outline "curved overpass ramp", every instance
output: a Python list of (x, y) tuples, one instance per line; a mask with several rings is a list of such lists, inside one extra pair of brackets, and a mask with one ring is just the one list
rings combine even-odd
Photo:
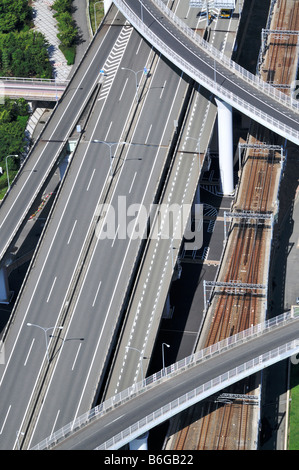
[(210, 91), (216, 96), (255, 121), (294, 143), (299, 145), (299, 104), (273, 87), (247, 71), (222, 54), (215, 48), (200, 37), (189, 28), (167, 8), (161, 0), (114, 0), (115, 4), (133, 26), (163, 55), (171, 61), (190, 77)]
[(55, 433), (32, 449), (37, 450), (47, 449), (64, 450), (118, 449), (150, 429), (203, 399), (236, 382), (260, 370), (288, 357), (298, 354), (299, 350), (299, 311), (296, 309), (266, 322), (255, 326), (211, 346), (177, 363), (133, 386), (108, 400)]

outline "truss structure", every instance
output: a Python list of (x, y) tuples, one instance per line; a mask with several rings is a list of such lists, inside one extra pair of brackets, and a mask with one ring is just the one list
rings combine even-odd
[(192, 8), (209, 8), (209, 7), (218, 9), (219, 8), (235, 9), (235, 0), (189, 0), (189, 7)]
[(291, 30), (286, 30), (274, 29), (276, 30), (268, 29), (262, 29), (262, 50), (264, 51), (267, 44), (267, 42), (269, 35), (274, 34), (274, 38), (277, 39), (287, 39), (291, 36), (297, 36), (299, 35), (299, 31)]
[(241, 142), (238, 146), (239, 158), (239, 170), (241, 167), (241, 155), (243, 150), (246, 149), (253, 149), (261, 153), (265, 153), (269, 151), (271, 151), (280, 152), (281, 160), (281, 165), (284, 159), (284, 151), (283, 146), (267, 144), (263, 142), (264, 143), (256, 144), (245, 144), (247, 143), (241, 144)]
[(206, 313), (208, 304), (210, 303), (211, 293), (210, 293), (209, 300), (207, 300), (207, 291), (209, 288), (210, 292), (215, 288), (220, 288), (225, 289), (225, 293), (238, 294), (245, 294), (248, 290), (252, 290), (267, 291), (267, 285), (261, 284), (257, 284), (243, 283), (237, 280), (232, 280), (228, 282), (212, 281), (207, 281), (203, 280), (204, 294), (204, 310)]
[(223, 393), (216, 397), (215, 402), (218, 402), (231, 403), (234, 401), (240, 401), (244, 403), (259, 404), (259, 396), (255, 395), (238, 394), (228, 393)]
[(256, 224), (263, 224), (268, 219), (271, 223), (271, 227), (273, 227), (273, 213), (258, 213), (247, 211), (234, 212), (224, 211), (224, 241), (228, 240), (227, 239), (227, 219), (241, 219), (245, 221), (247, 221), (247, 223), (251, 223), (252, 219), (253, 221), (254, 219)]

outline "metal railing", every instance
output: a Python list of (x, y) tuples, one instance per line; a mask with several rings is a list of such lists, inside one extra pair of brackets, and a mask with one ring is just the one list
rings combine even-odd
[[(227, 102), (266, 126), (290, 139), (295, 139), (299, 144), (299, 132), (284, 124), (239, 97), (193, 66), (182, 57), (169, 47), (143, 23), (130, 7), (129, 8), (123, 0), (114, 0), (115, 4), (124, 15), (139, 32), (171, 61), (196, 81), (200, 83), (215, 94)], [(159, 0), (152, 0), (164, 13), (169, 15), (172, 20), (179, 28), (185, 34), (199, 47), (209, 54), (208, 60), (212, 62), (208, 65), (214, 67), (217, 61), (222, 65), (226, 67), (228, 74), (234, 74), (266, 95), (289, 107), (294, 111), (298, 112), (299, 108), (299, 103), (249, 72), (245, 70), (207, 42), (189, 28), (178, 18)]]
[[(185, 22), (176, 16), (174, 12), (169, 9), (163, 2), (162, 0), (151, 0), (173, 23), (178, 29), (182, 32), (198, 46), (210, 55), (213, 60), (215, 59), (230, 70), (239, 75), (243, 79), (263, 92), (290, 107), (295, 111), (299, 111), (299, 103), (291, 99), (290, 97), (276, 89), (266, 82), (262, 80), (257, 76), (248, 71), (225, 55), (216, 48), (213, 45), (206, 41), (199, 35), (189, 27), (187, 26)], [(123, 3), (123, 0), (116, 0), (115, 5), (120, 1)]]
[(295, 340), (286, 344), (253, 359), (235, 368), (230, 370), (195, 389), (181, 396), (135, 423), (94, 449), (95, 450), (118, 449), (151, 428), (154, 427), (167, 419), (193, 405), (201, 399), (205, 398), (225, 388), (233, 382), (235, 382), (275, 362), (277, 358), (284, 359), (299, 351), (299, 340)]
[[(260, 336), (272, 330), (299, 320), (299, 308), (280, 315), (263, 323), (253, 326), (248, 329), (238, 333), (219, 342), (195, 353), (175, 363), (135, 384), (100, 404), (79, 417), (33, 447), (32, 450), (40, 450), (49, 448), (68, 437), (81, 428), (90, 424), (93, 420), (98, 419), (110, 411), (115, 407), (133, 398), (132, 394), (136, 397), (153, 387), (158, 385), (162, 381), (166, 380), (182, 372), (188, 368), (197, 366), (201, 362), (210, 358), (249, 340), (256, 336)], [(223, 384), (223, 379), (214, 378), (210, 385), (204, 384), (205, 389), (209, 390), (220, 380)], [(290, 350), (290, 344), (277, 348), (277, 354), (281, 354), (285, 351)], [(248, 370), (248, 366), (244, 367), (242, 365), (238, 367), (238, 375), (243, 370)], [(190, 401), (190, 397), (188, 392), (188, 401)], [(200, 393), (198, 388), (196, 394)]]
[(0, 81), (6, 82), (11, 81), (9, 82), (29, 83), (40, 83), (49, 84), (55, 86), (56, 85), (62, 86), (66, 86), (69, 82), (69, 80), (59, 80), (43, 78), (39, 78), (29, 77), (30, 78), (24, 77), (0, 77)]

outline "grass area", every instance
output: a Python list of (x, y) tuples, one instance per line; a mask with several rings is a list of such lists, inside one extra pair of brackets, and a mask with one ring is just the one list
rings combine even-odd
[(299, 450), (299, 363), (297, 364), (292, 364), (291, 367), (290, 379), (291, 395), (290, 409), (289, 422), (289, 450)]
[(65, 57), (67, 61), (67, 65), (69, 66), (74, 64), (75, 60), (76, 52), (76, 45), (73, 45), (69, 47), (63, 45), (59, 45), (60, 50), (61, 50)]
[[(0, 181), (0, 201), (3, 199), (6, 193), (8, 188), (8, 184), (6, 171), (5, 170), (2, 176), (1, 174)], [(10, 170), (9, 173), (9, 177), (10, 185), (18, 172), (18, 170)]]
[[(104, 2), (100, 2), (97, 0), (90, 0), (89, 9), (89, 10), (91, 25), (94, 34), (95, 32), (95, 27), (97, 24), (97, 28), (99, 26), (104, 16)], [(96, 23), (95, 20), (95, 12), (96, 14)]]

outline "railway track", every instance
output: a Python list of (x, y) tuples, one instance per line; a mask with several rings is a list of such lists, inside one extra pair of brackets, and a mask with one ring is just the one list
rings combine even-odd
[[(243, 450), (250, 449), (252, 438), (249, 425), (252, 419), (252, 406), (245, 402), (220, 403), (209, 399), (188, 410), (185, 423), (177, 434), (174, 450)], [(265, 214), (273, 213), (276, 196), (277, 175), (280, 171), (281, 155), (274, 150), (255, 146), (271, 140), (270, 132), (253, 123), (248, 141), (252, 146), (247, 152), (243, 162), (242, 180), (244, 189), (239, 192), (240, 196), (236, 202), (234, 210), (238, 212), (251, 212)], [(262, 268), (267, 258), (267, 239), (269, 239), (270, 229), (269, 223), (237, 218), (230, 228), (230, 248), (226, 270), (221, 280), (228, 282), (235, 281), (251, 284), (262, 284), (264, 280), (264, 272)], [(257, 291), (240, 292), (232, 287), (213, 294), (216, 299), (211, 324), (203, 348), (243, 330), (260, 321), (261, 306)], [(272, 83), (283, 85), (282, 90), (288, 93), (288, 88), (294, 76), (293, 55), (298, 39), (297, 35), (285, 35), (281, 34), (270, 40), (269, 47), (264, 65), (263, 78)], [(273, 30), (299, 31), (299, 2), (292, 0), (278, 0), (274, 17), (271, 26)], [(255, 374), (229, 388), (232, 392), (250, 395), (257, 387)]]

